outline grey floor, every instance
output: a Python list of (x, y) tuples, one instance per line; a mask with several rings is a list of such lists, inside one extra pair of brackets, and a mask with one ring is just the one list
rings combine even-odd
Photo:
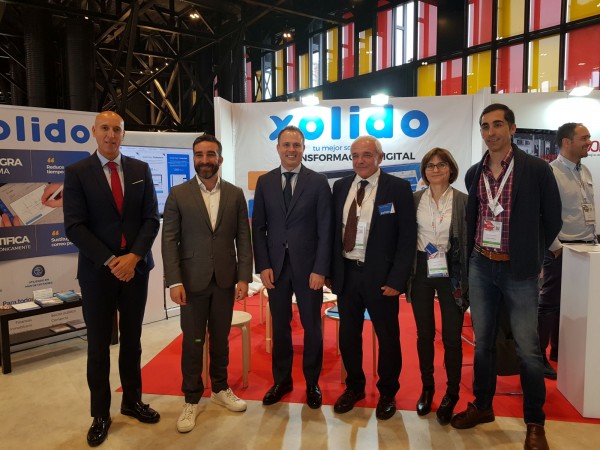
[[(342, 416), (336, 416), (330, 405), (314, 411), (302, 404), (281, 403), (267, 408), (257, 401), (248, 402), (248, 410), (243, 413), (232, 413), (203, 399), (196, 428), (188, 434), (178, 434), (175, 423), (183, 405), (182, 397), (145, 395), (144, 399), (162, 414), (161, 422), (154, 425), (146, 425), (119, 414), (120, 393), (113, 393), (112, 413), (113, 421), (108, 438), (100, 448), (105, 450), (114, 449), (337, 449), (522, 449), (526, 430), (521, 419), (497, 417), (495, 422), (460, 431), (438, 425), (434, 413), (422, 418), (413, 411), (400, 411), (390, 420), (382, 422), (376, 420), (373, 408), (358, 408)], [(13, 358), (13, 373), (0, 376), (0, 448), (9, 450), (64, 449), (88, 449), (85, 437), (90, 423), (88, 403), (89, 396), (85, 378), (86, 342), (82, 337), (14, 353)], [(551, 449), (600, 449), (600, 425), (547, 421), (546, 428)], [(145, 325), (143, 335), (143, 365), (180, 333), (179, 321), (173, 319)], [(120, 386), (116, 366), (117, 348), (113, 348), (111, 382), (114, 389)]]

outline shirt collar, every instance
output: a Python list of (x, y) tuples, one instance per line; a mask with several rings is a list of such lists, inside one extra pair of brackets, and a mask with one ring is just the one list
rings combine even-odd
[(571, 161), (564, 157), (563, 155), (559, 154), (557, 157), (558, 160), (571, 170), (577, 170), (578, 166), (581, 167), (580, 163), (578, 164)]
[[(501, 162), (501, 166), (502, 166), (504, 171), (509, 166), (512, 159), (514, 155), (514, 152), (512, 146), (511, 147), (508, 152), (505, 156)], [(489, 149), (484, 159), (483, 165), (485, 169), (489, 170), (489, 162), (490, 156)]]
[(217, 181), (212, 191), (208, 191), (206, 187), (201, 179), (197, 174), (196, 178), (200, 188), (203, 192), (210, 193), (214, 193), (219, 191), (220, 189), (220, 184), (221, 180), (220, 176), (217, 176)]
[(287, 170), (282, 166), (280, 166), (281, 173), (283, 176), (283, 173), (288, 172), (296, 173), (297, 174), (300, 172), (301, 168), (301, 164), (294, 168), (294, 169), (289, 171)]
[[(103, 167), (112, 160), (110, 160), (101, 155), (101, 153), (97, 151), (96, 153), (101, 163), (102, 167)], [(121, 154), (120, 152), (116, 158), (111, 161), (115, 162), (118, 166), (122, 167), (121, 163), (122, 157), (121, 159)]]
[[(369, 183), (369, 186), (373, 187), (377, 186), (379, 177), (381, 172), (381, 171), (380, 167), (376, 172), (366, 179)], [(359, 176), (360, 175), (355, 175), (353, 182), (353, 185), (357, 185), (358, 183), (364, 179)]]

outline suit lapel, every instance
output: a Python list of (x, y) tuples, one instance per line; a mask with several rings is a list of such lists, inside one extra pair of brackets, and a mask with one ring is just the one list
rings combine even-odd
[[(293, 190), (293, 195), (288, 209), (286, 215), (289, 215), (298, 201), (298, 199), (301, 195), (309, 181), (307, 178), (309, 178), (309, 174), (305, 167), (302, 165), (300, 171), (297, 175), (296, 185)], [(285, 210), (285, 205), (283, 202), (283, 192), (281, 198), (284, 210)]]
[(196, 175), (191, 180), (187, 182), (193, 198), (196, 205), (197, 210), (210, 230), (212, 230), (212, 227), (209, 214), (203, 199), (202, 192), (200, 187)]
[(519, 150), (513, 147), (514, 157), (514, 162), (512, 184), (511, 201), (511, 205), (514, 203), (519, 186), (519, 183), (523, 176), (522, 175), (524, 168), (524, 158), (522, 158), (522, 155)]
[(230, 191), (229, 187), (225, 181), (221, 179), (220, 186), (220, 192), (219, 205), (217, 217), (215, 225), (215, 230), (219, 228), (224, 212), (228, 202)]
[(90, 158), (90, 170), (97, 182), (101, 190), (105, 196), (107, 200), (107, 202), (111, 204), (117, 214), (118, 212), (117, 207), (108, 181), (102, 165), (96, 153)]
[(371, 221), (371, 225), (369, 229), (369, 236), (371, 235), (377, 223), (379, 216), (379, 211), (377, 205), (383, 204), (383, 198), (387, 198), (388, 183), (388, 179), (386, 174), (382, 171), (381, 171), (378, 182), (377, 190), (373, 206)]

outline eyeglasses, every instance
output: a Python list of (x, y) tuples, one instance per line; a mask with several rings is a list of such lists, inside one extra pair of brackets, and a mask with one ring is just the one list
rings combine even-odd
[(430, 163), (426, 164), (425, 169), (431, 171), (435, 170), (436, 168), (440, 170), (446, 169), (448, 167), (448, 163), (446, 162), (440, 162), (436, 164), (432, 163)]

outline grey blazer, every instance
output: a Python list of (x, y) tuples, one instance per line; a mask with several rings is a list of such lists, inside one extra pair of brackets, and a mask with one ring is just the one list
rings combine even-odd
[(182, 283), (187, 293), (198, 292), (206, 288), (214, 275), (217, 285), (223, 288), (230, 287), (239, 281), (252, 282), (252, 254), (248, 212), (245, 199), (241, 189), (221, 179), (219, 208), (215, 228), (211, 227), (210, 219), (196, 176), (194, 178), (172, 189), (166, 202), (163, 217), (162, 250), (166, 286)]
[[(452, 187), (453, 195), (450, 231), (450, 242), (451, 246), (447, 254), (451, 281), (454, 289), (460, 288), (460, 297), (455, 299), (456, 303), (464, 311), (468, 308), (469, 304), (468, 295), (468, 260), (466, 218), (466, 207), (468, 195)], [(412, 283), (414, 279), (416, 270), (416, 253), (406, 295), (407, 301), (411, 302), (411, 295)], [(415, 211), (415, 215), (425, 190), (414, 192)]]

